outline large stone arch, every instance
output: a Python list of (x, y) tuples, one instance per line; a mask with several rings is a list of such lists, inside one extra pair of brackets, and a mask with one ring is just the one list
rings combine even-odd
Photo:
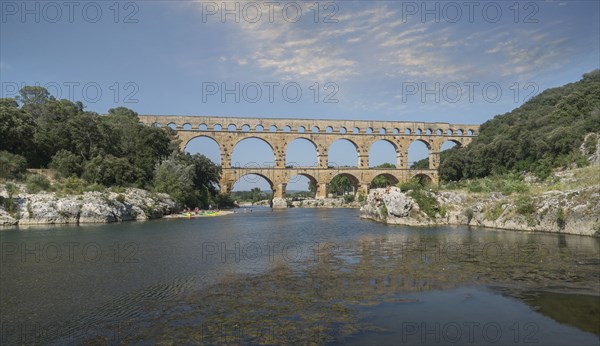
[(427, 157), (429, 162), (428, 167), (431, 168), (434, 164), (434, 162), (432, 162), (432, 157), (434, 153), (433, 146), (430, 142), (423, 138), (417, 138), (410, 140), (405, 150), (407, 151), (405, 153), (408, 166), (409, 169), (411, 164), (410, 160), (411, 158), (409, 154), (411, 147), (414, 143), (422, 143), (426, 146), (427, 152)]
[[(262, 173), (263, 172), (248, 170), (250, 171), (243, 172), (245, 173), (237, 177), (237, 179), (233, 182), (233, 186), (241, 180), (250, 175), (255, 175), (260, 177), (264, 179), (271, 187), (274, 190), (275, 185), (273, 181), (266, 175)], [(251, 181), (246, 181), (251, 183), (253, 182)]]
[(296, 183), (296, 181), (294, 181), (296, 177), (304, 177), (308, 179), (310, 184), (312, 183), (316, 188), (318, 194), (319, 187), (319, 183), (316, 177), (306, 172), (298, 172), (295, 174), (290, 174), (290, 175), (287, 180), (286, 185), (286, 189), (288, 184)]
[(292, 166), (293, 161), (288, 161), (289, 157), (289, 153), (290, 145), (295, 142), (298, 143), (303, 143), (307, 142), (311, 144), (314, 148), (315, 156), (311, 161), (309, 165), (299, 165), (302, 166), (318, 166), (320, 154), (319, 147), (316, 142), (311, 139), (310, 137), (306, 136), (298, 136), (293, 138), (292, 138), (284, 143), (282, 150), (284, 154), (284, 158), (286, 167)]
[[(357, 159), (357, 166), (360, 167), (362, 163), (361, 160), (361, 147), (358, 142), (348, 137), (341, 136), (339, 137), (333, 138), (328, 141), (326, 145), (327, 145), (325, 151), (319, 154), (327, 157), (328, 166), (333, 163), (340, 164), (332, 161), (329, 157), (331, 148), (335, 143), (340, 142), (348, 142), (354, 146)], [(367, 157), (368, 160), (368, 154)]]
[(464, 146), (464, 144), (460, 139), (452, 138), (448, 138), (446, 139), (445, 139), (438, 141), (437, 145), (438, 147), (437, 151), (440, 153), (445, 150), (451, 149), (449, 148), (444, 149), (443, 147), (448, 143), (450, 143), (454, 144), (453, 148), (456, 147), (460, 147)]
[(416, 173), (411, 175), (410, 179), (415, 179), (419, 180), (419, 182), (423, 184), (424, 180), (427, 183), (423, 185), (435, 183), (434, 182), (437, 180), (435, 176), (433, 176), (429, 173), (423, 172), (418, 172)]
[(361, 183), (360, 179), (351, 173), (341, 171), (336, 174), (332, 175), (330, 180), (329, 181), (329, 185), (336, 177), (340, 176), (344, 176), (348, 178), (352, 186), (352, 193), (355, 194), (359, 191), (360, 183)]
[(274, 154), (275, 154), (275, 148), (271, 142), (264, 136), (260, 136), (253, 134), (250, 135), (241, 137), (240, 137), (236, 140), (233, 143), (232, 147), (234, 148), (241, 142), (245, 140), (252, 139), (258, 139), (264, 142), (270, 147)]
[(234, 154), (235, 150), (242, 141), (255, 139), (265, 143), (269, 147), (272, 154), (273, 162), (276, 167), (279, 154), (278, 156), (280, 150), (271, 143), (267, 138), (261, 136), (251, 135), (246, 136), (242, 136), (233, 141), (230, 141), (230, 145), (231, 151), (229, 154), (229, 162), (233, 167)]
[(423, 138), (416, 138), (412, 140), (411, 139), (409, 146), (415, 142), (419, 142), (424, 143), (429, 151), (433, 150), (432, 149), (432, 146), (430, 142)]
[[(365, 154), (367, 155), (368, 161), (370, 163), (372, 162), (371, 158), (371, 154), (373, 149), (373, 146), (380, 142), (383, 142), (391, 145), (395, 153), (394, 161), (388, 162), (393, 164), (397, 167), (401, 167), (402, 163), (401, 160), (402, 154), (400, 145), (391, 139), (385, 138), (375, 138), (375, 139), (367, 143), (368, 149)], [(372, 168), (374, 167), (368, 166)]]
[[(390, 173), (381, 173), (374, 176), (369, 183), (369, 184), (371, 188), (378, 187), (385, 187), (385, 185), (389, 185), (393, 186), (397, 185), (400, 181), (400, 179), (392, 174)], [(385, 177), (388, 182), (388, 183), (383, 186), (374, 186), (374, 182), (377, 177)]]
[(216, 136), (214, 136), (209, 133), (204, 132), (204, 133), (189, 131), (182, 131), (178, 133), (178, 138), (180, 141), (179, 146), (182, 152), (184, 151), (192, 140), (203, 137), (208, 138), (217, 143), (222, 154), (224, 148), (221, 140)]
[[(195, 135), (184, 141), (182, 141), (181, 150), (183, 152), (190, 151), (188, 150), (189, 145), (196, 139), (206, 138), (207, 139), (211, 141), (217, 145), (219, 153), (218, 154), (219, 158), (219, 162), (215, 162), (216, 164), (221, 165), (223, 161), (222, 162), (223, 159), (224, 149), (219, 141), (212, 136), (211, 136), (207, 134), (201, 134), (199, 135)], [(198, 153), (204, 155), (208, 157), (209, 156), (202, 153)]]

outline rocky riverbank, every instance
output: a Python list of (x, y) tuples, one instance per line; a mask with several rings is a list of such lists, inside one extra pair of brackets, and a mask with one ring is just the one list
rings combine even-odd
[(78, 195), (60, 195), (54, 192), (44, 192), (35, 194), (21, 193), (16, 194), (10, 198), (5, 188), (0, 189), (0, 226), (30, 225), (41, 224), (71, 224), (94, 223), (106, 223), (136, 220), (146, 220), (158, 218), (171, 213), (176, 207), (176, 203), (166, 194), (149, 192), (141, 189), (129, 188), (120, 193), (110, 191), (96, 192), (88, 192)]
[(343, 198), (339, 197), (337, 198), (311, 199), (307, 199), (299, 201), (292, 201), (288, 207), (301, 208), (360, 208), (362, 204), (357, 201), (348, 202)]
[(477, 194), (449, 191), (427, 191), (421, 192), (424, 196), (435, 199), (436, 209), (435, 215), (429, 215), (423, 211), (415, 199), (411, 197), (411, 191), (404, 193), (398, 188), (393, 187), (388, 191), (384, 189), (375, 189), (370, 192), (365, 203), (360, 210), (360, 217), (386, 223), (415, 226), (448, 225), (462, 225), (537, 232), (550, 232), (592, 236), (600, 236), (600, 191), (597, 185), (564, 191), (549, 191), (529, 196), (506, 196), (500, 193)]
[(272, 201), (268, 200), (263, 200), (253, 203), (248, 202), (239, 204), (239, 207), (266, 206), (271, 206), (272, 202), (273, 207), (278, 209), (285, 208), (361, 208), (362, 203), (354, 200), (352, 201), (347, 201), (342, 197), (332, 197), (330, 198), (316, 199), (310, 198), (295, 200), (280, 198), (274, 198)]

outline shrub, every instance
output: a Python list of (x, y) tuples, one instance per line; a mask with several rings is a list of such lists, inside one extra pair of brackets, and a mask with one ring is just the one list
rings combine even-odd
[(439, 213), (441, 217), (445, 217), (447, 213), (446, 207), (444, 206), (440, 206), (439, 209)]
[[(160, 163), (156, 165), (155, 169), (154, 184), (155, 191), (169, 194), (178, 204), (181, 207), (194, 199), (193, 193), (194, 189), (193, 181), (195, 173), (193, 165), (181, 160), (177, 156), (173, 155), (171, 157), (167, 158)], [(217, 205), (221, 204), (218, 200)], [(227, 201), (226, 199), (222, 199), (223, 201)]]
[(67, 191), (69, 193), (82, 194), (87, 184), (86, 183), (83, 179), (77, 178), (76, 176), (72, 176), (68, 178), (67, 178), (64, 183), (64, 187)]
[(484, 187), (481, 181), (480, 180), (476, 180), (472, 182), (471, 182), (468, 187), (469, 192), (477, 193), (482, 192), (484, 191)]
[(564, 210), (561, 208), (559, 208), (556, 218), (557, 225), (558, 225), (560, 229), (563, 229), (565, 227), (566, 221), (566, 216)]
[[(86, 162), (83, 168), (83, 172), (82, 177), (90, 183), (98, 183), (107, 186), (113, 186), (117, 185), (122, 186), (128, 186), (137, 184), (143, 180), (144, 172), (138, 167), (133, 165), (125, 158), (120, 158), (110, 155), (104, 156), (97, 156)], [(178, 172), (174, 172), (176, 175)]]
[(11, 183), (7, 183), (5, 186), (9, 198), (12, 198), (14, 195), (19, 193), (19, 189), (15, 184)]
[(216, 197), (216, 203), (219, 209), (228, 208), (232, 208), (236, 206), (236, 202), (232, 199), (230, 194), (225, 194), (219, 193)]
[(515, 204), (516, 204), (517, 209), (516, 210), (519, 214), (524, 215), (529, 215), (533, 214), (535, 210), (535, 206), (533, 202), (529, 196), (522, 196), (517, 199)]
[(17, 186), (11, 183), (7, 183), (5, 187), (6, 187), (8, 198), (2, 200), (5, 208), (7, 212), (14, 216), (14, 214), (16, 210), (16, 206), (13, 198), (15, 194), (18, 194), (19, 190)]
[(426, 213), (429, 217), (434, 218), (437, 213), (440, 212), (440, 206), (435, 197), (430, 195), (425, 192), (421, 190), (412, 190), (408, 195), (416, 201), (422, 211)]
[(125, 201), (125, 196), (123, 194), (119, 194), (116, 196), (116, 200), (121, 203), (124, 203)]
[(32, 174), (27, 176), (26, 183), (27, 191), (30, 193), (34, 194), (39, 192), (48, 190), (50, 188), (50, 184), (49, 180), (45, 177), (41, 175), (36, 174)]
[(350, 203), (354, 202), (355, 198), (355, 196), (353, 195), (344, 195), (344, 202), (346, 203)]
[(12, 154), (6, 151), (0, 151), (0, 178), (7, 179), (17, 179), (21, 178), (26, 169), (27, 160), (23, 156), (19, 155)]
[(468, 221), (467, 223), (470, 223), (474, 215), (474, 213), (472, 209), (470, 208), (468, 208), (464, 210), (464, 215), (467, 217)]
[(99, 184), (95, 183), (90, 185), (86, 187), (85, 186), (85, 191), (99, 192), (100, 191), (104, 190), (104, 186), (103, 186)]
[(363, 203), (365, 200), (366, 199), (364, 194), (360, 193), (358, 196), (358, 202)]
[(595, 153), (597, 145), (598, 139), (598, 135), (594, 134), (593, 134), (586, 136), (584, 144), (585, 151), (585, 155), (591, 155)]
[(60, 150), (53, 156), (50, 165), (60, 177), (68, 177), (73, 175), (80, 176), (82, 172), (82, 167), (83, 161), (82, 157), (71, 152), (66, 150)]
[(383, 219), (386, 220), (388, 215), (388, 210), (386, 205), (384, 204), (386, 203), (382, 203), (381, 207), (380, 208), (380, 212), (382, 216)]
[(407, 192), (407, 191), (411, 190), (415, 191), (423, 189), (423, 185), (416, 179), (412, 179), (408, 181), (403, 183), (398, 184), (398, 188), (403, 192)]
[(31, 203), (32, 202), (28, 202), (26, 206), (28, 214), (28, 217), (31, 218), (33, 217), (34, 213), (33, 214), (33, 209)]
[(484, 215), (485, 219), (492, 221), (494, 221), (498, 219), (502, 213), (503, 211), (502, 204), (495, 204), (494, 206), (486, 210)]

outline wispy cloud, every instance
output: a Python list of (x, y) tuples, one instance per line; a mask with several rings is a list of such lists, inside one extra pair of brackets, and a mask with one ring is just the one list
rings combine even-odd
[[(359, 3), (338, 3), (342, 9), (337, 16), (338, 23), (288, 22), (277, 16), (273, 22), (264, 20), (254, 23), (243, 21), (226, 26), (232, 31), (227, 35), (229, 50), (218, 63), (236, 66), (264, 78), (274, 76), (283, 80), (308, 81), (329, 81), (351, 83), (362, 83), (366, 80), (393, 83), (398, 80), (431, 81), (462, 81), (510, 79), (516, 80), (529, 78), (545, 71), (559, 68), (579, 53), (581, 49), (574, 46), (572, 37), (564, 33), (564, 19), (550, 18), (536, 26), (504, 25), (475, 25), (468, 23), (442, 23), (414, 21), (403, 21), (398, 6), (392, 3), (380, 2)], [(302, 3), (304, 14), (312, 13), (309, 7), (312, 3)]]

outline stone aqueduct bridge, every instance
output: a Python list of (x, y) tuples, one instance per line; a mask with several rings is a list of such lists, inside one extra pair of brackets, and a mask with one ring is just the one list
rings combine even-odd
[[(198, 137), (208, 137), (218, 143), (221, 155), (222, 177), (220, 183), (221, 192), (231, 191), (235, 182), (245, 175), (256, 174), (267, 180), (274, 191), (274, 198), (284, 198), (286, 185), (296, 175), (305, 176), (317, 185), (316, 198), (323, 198), (327, 196), (328, 185), (335, 176), (341, 174), (348, 176), (353, 183), (356, 191), (367, 193), (371, 182), (377, 175), (383, 175), (393, 182), (403, 182), (415, 176), (424, 176), (436, 184), (439, 180), (438, 171), (441, 147), (444, 142), (450, 141), (460, 145), (468, 145), (479, 132), (479, 125), (465, 125), (442, 123), (339, 120), (217, 117), (206, 116), (167, 116), (147, 115), (138, 117), (142, 123), (151, 126), (169, 126), (175, 129), (181, 142), (182, 151), (191, 139)], [(275, 159), (274, 167), (232, 167), (231, 156), (236, 143), (248, 138), (258, 138), (267, 143), (273, 151)], [(289, 143), (299, 138), (306, 139), (314, 145), (317, 153), (317, 167), (286, 166), (286, 151)], [(332, 143), (342, 138), (352, 143), (357, 150), (358, 162), (356, 167), (338, 167), (328, 161), (328, 151)], [(372, 144), (381, 140), (391, 143), (396, 150), (396, 168), (386, 169), (369, 168), (369, 152)], [(413, 141), (420, 141), (427, 146), (429, 153), (429, 170), (413, 170), (408, 167), (408, 148)]]

